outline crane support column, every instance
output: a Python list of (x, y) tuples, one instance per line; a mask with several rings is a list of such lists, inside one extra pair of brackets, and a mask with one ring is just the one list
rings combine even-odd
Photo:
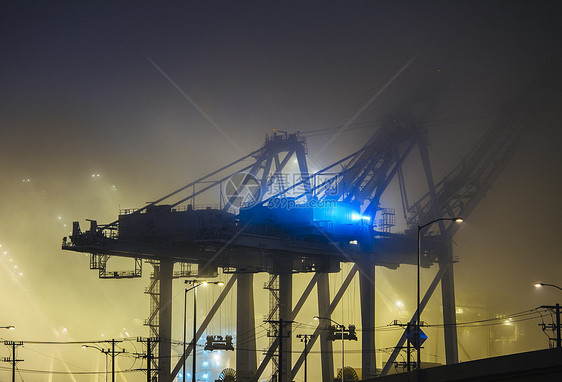
[(441, 282), (443, 312), (444, 334), (446, 359), (446, 364), (458, 363), (458, 348), (456, 322), (455, 289), (454, 291), (454, 276), (452, 260), (452, 249), (450, 243), (445, 261), (451, 264), (447, 264), (442, 262), (439, 263), (440, 270), (443, 267), (447, 267), (443, 275)]
[(170, 375), (171, 357), (171, 340), (172, 318), (172, 294), (173, 262), (169, 260), (160, 260), (160, 274), (159, 272), (160, 290), (159, 330), (159, 380), (163, 381), (167, 381)]
[(360, 283), (361, 313), (362, 329), (362, 379), (376, 377), (375, 331), (375, 266), (370, 258), (361, 262), (359, 279)]
[[(322, 376), (322, 381), (326, 382), (335, 380), (334, 379), (333, 348), (332, 343), (328, 338), (328, 332), (329, 320), (319, 320), (318, 327), (325, 329), (320, 331), (321, 358)], [(329, 309), (330, 303), (329, 280), (329, 273), (319, 273), (317, 285), (318, 299), (318, 308), (319, 316), (325, 316)]]
[(291, 358), (292, 350), (291, 326), (290, 322), (292, 315), (292, 273), (290, 268), (279, 275), (279, 314), (280, 320), (279, 327), (282, 345), (280, 348), (283, 352), (280, 352), (280, 370), (281, 378), (279, 382), (291, 382), (292, 356)]
[[(456, 315), (453, 266), (452, 261), (452, 249), (451, 244), (452, 238), (447, 235), (443, 221), (439, 221), (440, 236), (447, 241), (448, 248), (445, 256), (440, 258), (439, 263), (440, 269), (444, 269), (443, 277), (441, 281), (442, 293), (442, 299), (444, 330), (444, 336), (446, 359), (446, 364), (458, 363), (458, 348), (456, 324)], [(430, 199), (433, 219), (438, 219), (442, 213), (439, 207), (439, 202), (433, 178), (428, 150), (428, 146), (426, 134), (420, 136), (418, 143), (419, 150), (426, 177)]]
[(256, 371), (257, 360), (256, 355), (255, 320), (253, 289), (253, 274), (239, 274), (237, 282), (237, 330), (236, 353), (236, 363), (237, 381), (243, 382), (247, 382), (251, 381)]

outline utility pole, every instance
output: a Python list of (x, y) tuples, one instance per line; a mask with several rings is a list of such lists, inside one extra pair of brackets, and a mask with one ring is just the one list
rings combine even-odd
[(107, 349), (107, 351), (101, 350), (104, 353), (109, 353), (111, 354), (112, 362), (112, 382), (115, 382), (115, 356), (119, 354), (122, 354), (126, 352), (124, 348), (120, 351), (116, 352), (115, 349), (115, 343), (119, 343), (123, 341), (121, 340), (117, 340), (113, 339), (110, 341), (105, 341), (107, 342), (111, 342), (111, 350)]
[(315, 336), (312, 334), (299, 334), (295, 336), (301, 340), (301, 342), (304, 342), (304, 356), (305, 354), (304, 363), (304, 382), (307, 382), (307, 354), (308, 354), (307, 350), (307, 346), (308, 340), (313, 338)]
[(112, 339), (112, 349), (111, 353), (112, 359), (112, 382), (115, 382), (115, 339)]
[(407, 332), (407, 371), (410, 371), (411, 369), (411, 346), (409, 338), (410, 332), (410, 321), (409, 323), (408, 321), (406, 330)]
[[(399, 348), (402, 349), (406, 348), (407, 357), (406, 366), (407, 372), (412, 370), (411, 354), (412, 344), (412, 340), (414, 343), (414, 348), (420, 348), (419, 344), (416, 344), (418, 337), (418, 333), (415, 331), (418, 330), (417, 322), (413, 322), (411, 321), (405, 324), (398, 321), (399, 320), (394, 320), (389, 324), (392, 326), (396, 326), (405, 327), (406, 335), (406, 347), (403, 346)], [(424, 322), (420, 322), (420, 328), (424, 326)], [(415, 368), (419, 368), (418, 367), (417, 363)], [(412, 328), (413, 330), (413, 336), (412, 333)]]
[[(540, 308), (546, 308), (544, 309), (554, 310), (556, 315), (556, 324), (554, 325), (551, 324), (547, 327), (556, 331), (556, 347), (558, 348), (562, 348), (561, 325), (561, 320), (560, 315), (561, 311), (560, 308), (560, 304), (557, 303), (557, 304), (553, 306), (545, 305), (540, 306)], [(547, 325), (542, 324), (543, 328), (543, 332), (547, 326)]]
[(9, 346), (11, 346), (12, 350), (12, 358), (6, 357), (2, 358), (3, 363), (4, 362), (8, 362), (12, 363), (12, 382), (15, 382), (16, 366), (17, 362), (19, 362), (23, 361), (16, 358), (16, 353), (17, 347), (22, 346), (24, 342), (18, 341), (4, 341), (4, 345)]
[(147, 350), (146, 354), (140, 354), (141, 357), (143, 357), (147, 359), (147, 382), (152, 382), (152, 371), (153, 373), (152, 365), (152, 361), (153, 363), (154, 356), (152, 352), (154, 344), (158, 342), (158, 338), (149, 338), (151, 337), (146, 338), (138, 337), (136, 342), (146, 343), (147, 349)]

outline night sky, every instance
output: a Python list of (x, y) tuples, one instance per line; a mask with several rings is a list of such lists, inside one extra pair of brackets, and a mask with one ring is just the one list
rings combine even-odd
[[(562, 158), (560, 151), (560, 72), (562, 33), (559, 18), (562, 8), (557, 1), (435, 2), (427, 3), (378, 1), (316, 2), (171, 1), (167, 2), (19, 2), (3, 4), (0, 10), (0, 245), (0, 325), (15, 325), (17, 330), (0, 332), (0, 338), (30, 341), (88, 341), (112, 338), (147, 336), (148, 297), (143, 294), (151, 268), (147, 264), (141, 280), (99, 280), (95, 271), (90, 271), (88, 256), (60, 250), (61, 239), (71, 231), (72, 221), (114, 221), (120, 208), (137, 208), (261, 146), (272, 129), (303, 132), (342, 126), (413, 57), (411, 65), (357, 118), (356, 123), (377, 122), (401, 104), (430, 73), (443, 75), (449, 84), (437, 111), (428, 125), (434, 175), (437, 181), (455, 165), (491, 123), (499, 108), (542, 74), (553, 97), (541, 109), (536, 125), (526, 133), (521, 147), (490, 191), (455, 237), (457, 305), (476, 314), (507, 314), (561, 301), (559, 291), (533, 288), (535, 281), (562, 284), (558, 220), (562, 205), (559, 193)], [(104, 371), (103, 354), (74, 345), (28, 345), (22, 349), (21, 375), (25, 381), (101, 381), (104, 375), (53, 375), (25, 370)], [(377, 270), (377, 326), (397, 319), (396, 300), (404, 302), (404, 312), (414, 312), (414, 268), (405, 266), (395, 271)], [(358, 149), (374, 130), (350, 128), (318, 155), (317, 165), (327, 165)], [(546, 348), (549, 342), (533, 321), (513, 348), (497, 350), (505, 353)], [(492, 355), (486, 342), (459, 352), (462, 361)], [(330, 140), (332, 132), (308, 138), (308, 150), (312, 156)], [(428, 308), (428, 321), (440, 323), (438, 294)], [(381, 201), (398, 210), (399, 197), (390, 188)], [(396, 335), (377, 336), (377, 348), (394, 346)], [(430, 347), (438, 362), (443, 362), (443, 347), (437, 340)], [(119, 361), (122, 369), (140, 367), (140, 361), (129, 358)], [(174, 316), (174, 338), (180, 338), (180, 309)], [(227, 304), (215, 329), (225, 328), (229, 313)], [(141, 380), (141, 373), (120, 374), (121, 381)], [(201, 301), (203, 312), (218, 292), (209, 292), (208, 301)], [(361, 324), (358, 311), (344, 320)], [(257, 325), (268, 307), (257, 307)], [(221, 358), (218, 370), (235, 363)], [(1, 346), (0, 357), (10, 356), (7, 346)], [(128, 352), (140, 344), (123, 343)], [(0, 379), (10, 376), (1, 364)], [(428, 282), (435, 270), (430, 269), (423, 283)], [(265, 293), (257, 280), (256, 294)], [(352, 365), (361, 367), (358, 353)], [(356, 299), (356, 285), (348, 297)], [(377, 354), (379, 366), (386, 355)], [(182, 290), (178, 280), (174, 293)]]

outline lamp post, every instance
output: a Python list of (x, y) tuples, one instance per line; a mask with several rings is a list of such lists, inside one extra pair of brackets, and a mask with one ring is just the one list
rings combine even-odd
[(556, 288), (560, 290), (562, 290), (562, 288), (554, 284), (543, 283), (537, 282), (539, 283), (535, 283), (535, 287), (539, 287), (538, 288), (545, 286), (548, 286)]
[[(542, 306), (550, 309), (554, 308), (556, 315), (556, 345), (557, 349), (562, 347), (561, 325), (561, 321), (560, 317), (561, 313), (560, 304), (557, 303), (555, 306)], [(545, 283), (537, 282), (539, 283), (535, 283), (535, 287), (539, 288), (544, 286), (548, 286), (556, 288), (560, 290), (562, 290), (562, 288), (557, 285), (553, 284)]]
[(103, 349), (98, 347), (94, 345), (87, 345), (85, 344), (81, 346), (83, 349), (88, 348), (92, 348), (96, 349), (104, 354), (105, 354), (105, 382), (107, 382), (108, 372), (108, 359), (109, 349)]
[(328, 320), (335, 324), (338, 329), (341, 329), (342, 349), (342, 378), (341, 382), (344, 382), (344, 336), (345, 326), (340, 324), (332, 319), (328, 317), (324, 317), (314, 316), (313, 319), (318, 320)]
[[(197, 332), (196, 323), (197, 291), (197, 287), (204, 285), (213, 284), (221, 286), (225, 283), (221, 281), (210, 282), (198, 280), (186, 280), (184, 284), (189, 284), (193, 285), (190, 288), (186, 288), (184, 292), (184, 321), (183, 344), (184, 356), (186, 352), (186, 312), (187, 292), (194, 290), (193, 311), (193, 341), (192, 339), (193, 349), (192, 382), (196, 382), (196, 330)], [(185, 357), (184, 359), (183, 382), (186, 382)]]
[(418, 346), (417, 353), (417, 363), (416, 368), (419, 369), (421, 368), (421, 323), (420, 318), (421, 314), (420, 309), (420, 277), (421, 255), (421, 233), (422, 229), (440, 221), (453, 221), (458, 223), (463, 222), (463, 218), (459, 217), (449, 218), (443, 217), (431, 221), (423, 225), (418, 225), (417, 235), (418, 235), (417, 263), (417, 309), (415, 331), (417, 346)]
[(9, 326), (1, 326), (0, 329), (4, 329), (13, 330), (15, 329), (15, 326), (11, 325)]

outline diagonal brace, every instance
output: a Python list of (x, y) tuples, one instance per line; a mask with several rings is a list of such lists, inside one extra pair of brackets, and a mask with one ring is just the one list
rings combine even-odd
[(220, 307), (222, 303), (232, 288), (237, 279), (237, 275), (233, 275), (225, 286), (223, 290), (215, 303), (202, 323), (195, 335), (195, 340), (189, 344), (183, 355), (179, 359), (170, 376), (170, 380), (167, 382), (173, 382), (181, 368), (183, 367), (185, 360), (190, 354), (193, 349), (193, 342), (197, 344), (197, 342)]
[[(288, 321), (293, 321), (300, 311), (305, 302), (316, 284), (318, 279), (318, 273), (315, 273), (305, 289), (305, 290), (296, 305), (292, 312), (291, 316)], [(280, 339), (276, 338), (269, 348), (256, 373), (253, 380), (257, 381), (265, 369), (265, 368), (273, 356), (279, 345), (279, 340)]]
[[(359, 269), (359, 265), (355, 263), (336, 294), (329, 307), (327, 312), (318, 312), (323, 316), (331, 316), (336, 307), (340, 301), (351, 282), (353, 278)], [(305, 349), (301, 354), (299, 358), (295, 364), (291, 372), (293, 380), (304, 362), (305, 354), (309, 352), (315, 343), (320, 333), (320, 326), (318, 326), (315, 331), (312, 338), (309, 341)]]
[[(441, 268), (440, 268), (429, 287), (420, 303), (420, 313), (421, 313), (429, 301), (437, 286), (441, 280), (446, 270), (450, 267), (450, 262)], [(380, 375), (381, 376), (385, 376), (389, 372), (391, 367), (399, 354), (406, 340), (406, 331), (404, 331), (392, 353), (385, 365)], [(409, 321), (411, 325), (415, 324), (417, 315), (417, 309), (416, 311), (410, 321)]]

